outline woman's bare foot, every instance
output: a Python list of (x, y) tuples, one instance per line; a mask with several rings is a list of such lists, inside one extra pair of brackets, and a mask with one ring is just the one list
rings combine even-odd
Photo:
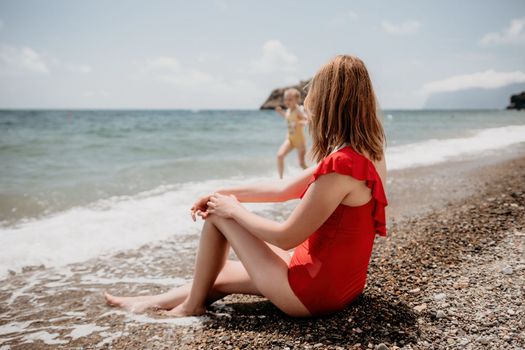
[(188, 307), (185, 302), (183, 302), (174, 308), (170, 310), (166, 311), (162, 311), (161, 314), (164, 315), (172, 317), (182, 317), (197, 316), (204, 315), (206, 312), (206, 308), (203, 306), (195, 308)]
[(109, 292), (104, 292), (105, 299), (107, 304), (111, 306), (123, 308), (131, 312), (136, 313), (142, 313), (150, 309), (156, 309), (157, 307), (152, 304), (149, 296), (127, 297), (120, 297), (114, 296), (108, 293)]

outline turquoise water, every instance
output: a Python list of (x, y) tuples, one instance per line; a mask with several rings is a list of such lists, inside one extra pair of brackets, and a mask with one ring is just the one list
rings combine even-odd
[[(0, 111), (0, 221), (11, 222), (24, 218), (47, 214), (114, 196), (131, 195), (166, 185), (235, 177), (268, 176), (275, 174), (275, 154), (285, 135), (285, 122), (273, 111), (192, 111), (186, 110), (164, 111), (87, 111)], [(385, 111), (383, 116), (389, 148), (417, 143), (431, 139), (467, 138), (482, 129), (525, 124), (525, 113), (513, 111)], [(296, 167), (296, 157), (293, 153), (286, 160), (290, 167)]]
[[(189, 209), (197, 197), (219, 188), (276, 179), (275, 154), (286, 134), (286, 124), (276, 113), (269, 111), (0, 111), (0, 276), (6, 276), (8, 269), (18, 270), (27, 265), (59, 266), (88, 259), (102, 254), (139, 247), (144, 244), (182, 234), (197, 234), (203, 222), (193, 222), (189, 216)], [(445, 162), (449, 160), (501, 151), (525, 140), (525, 113), (509, 111), (385, 111), (384, 120), (388, 141), (386, 156), (388, 168), (393, 170)], [(270, 217), (284, 208), (281, 204), (247, 204), (249, 209)], [(295, 153), (287, 158), (286, 177), (300, 173)], [(398, 176), (394, 170), (388, 177)]]

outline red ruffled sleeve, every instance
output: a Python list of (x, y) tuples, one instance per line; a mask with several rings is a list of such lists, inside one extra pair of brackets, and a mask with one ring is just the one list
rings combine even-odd
[(382, 181), (373, 163), (368, 159), (362, 155), (356, 152), (350, 147), (345, 147), (328, 156), (319, 163), (306, 188), (300, 197), (303, 197), (310, 184), (314, 182), (319, 176), (333, 172), (336, 172), (343, 175), (347, 175), (361, 181), (366, 181), (366, 185), (371, 189), (371, 193), (374, 200), (373, 217), (375, 224), (375, 233), (386, 237), (386, 216), (385, 209), (388, 204)]

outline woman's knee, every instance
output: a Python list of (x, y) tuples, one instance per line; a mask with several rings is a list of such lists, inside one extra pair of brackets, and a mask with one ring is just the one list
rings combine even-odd
[(222, 235), (222, 233), (219, 227), (220, 227), (220, 217), (212, 214), (208, 216), (205, 220), (201, 234), (201, 236), (205, 235), (208, 236), (210, 235), (214, 236), (218, 235)]
[(211, 214), (206, 218), (205, 223), (205, 224), (212, 225), (217, 229), (219, 229), (222, 224), (227, 220), (231, 220), (220, 216), (212, 214)]

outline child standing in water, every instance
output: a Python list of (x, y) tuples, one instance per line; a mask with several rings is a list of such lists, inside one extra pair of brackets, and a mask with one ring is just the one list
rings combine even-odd
[(284, 93), (284, 103), (287, 108), (285, 112), (280, 106), (276, 107), (276, 111), (283, 117), (284, 117), (288, 124), (288, 130), (287, 137), (281, 146), (277, 154), (277, 163), (279, 176), (282, 180), (284, 171), (284, 159), (289, 152), (296, 148), (298, 153), (299, 161), (300, 166), (305, 170), (307, 167), (305, 162), (306, 146), (303, 132), (304, 126), (307, 122), (307, 116), (301, 109), (299, 105), (300, 93), (297, 89), (292, 88), (286, 90)]

